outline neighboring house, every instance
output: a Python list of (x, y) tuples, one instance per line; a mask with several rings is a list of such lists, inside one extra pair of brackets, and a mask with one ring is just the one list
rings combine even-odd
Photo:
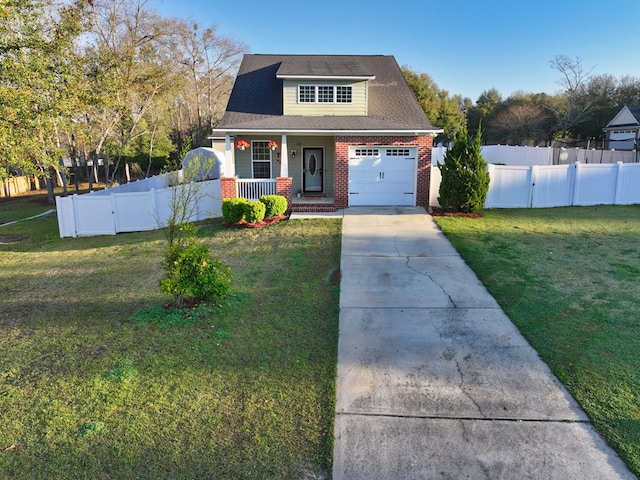
[(622, 150), (637, 150), (638, 139), (640, 138), (640, 106), (631, 106), (625, 105), (614, 117), (603, 130), (605, 133), (605, 138), (607, 149)]
[[(244, 55), (223, 119), (213, 131), (214, 146), (225, 152), (225, 176), (222, 180), (223, 198), (236, 196), (255, 197), (261, 192), (282, 194), (289, 197), (293, 211), (330, 211), (356, 205), (428, 205), (432, 139), (443, 130), (430, 125), (393, 56), (330, 55)], [(301, 198), (291, 194), (300, 191)]]

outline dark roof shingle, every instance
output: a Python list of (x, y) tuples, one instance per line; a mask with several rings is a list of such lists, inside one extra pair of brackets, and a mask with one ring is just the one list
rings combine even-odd
[[(420, 106), (393, 56), (373, 55), (267, 55), (251, 54), (244, 56), (224, 116), (216, 130), (247, 128), (247, 130), (272, 129), (306, 130), (439, 130), (431, 125)], [(368, 96), (368, 116), (283, 116), (283, 80), (276, 78), (278, 74), (307, 76), (375, 76), (369, 83)]]

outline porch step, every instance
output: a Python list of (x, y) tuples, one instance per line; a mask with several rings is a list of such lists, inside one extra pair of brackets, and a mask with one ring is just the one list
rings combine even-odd
[(337, 209), (334, 204), (320, 203), (295, 203), (295, 202), (291, 204), (291, 212), (320, 213), (324, 213), (335, 212)]

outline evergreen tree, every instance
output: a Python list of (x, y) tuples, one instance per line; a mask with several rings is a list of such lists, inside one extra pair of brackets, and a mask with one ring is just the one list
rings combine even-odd
[(454, 212), (474, 213), (482, 209), (488, 192), (490, 178), (487, 169), (487, 164), (481, 153), (481, 127), (475, 137), (470, 137), (467, 130), (463, 129), (459, 134), (455, 136), (452, 145), (446, 152), (443, 165), (438, 165), (442, 175), (438, 200), (441, 206)]

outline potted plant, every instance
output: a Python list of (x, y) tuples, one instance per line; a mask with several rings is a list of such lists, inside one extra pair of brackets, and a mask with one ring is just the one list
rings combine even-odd
[(243, 139), (240, 139), (236, 141), (236, 148), (238, 148), (240, 150), (244, 150), (250, 146), (248, 142), (247, 141)]
[(301, 198), (302, 191), (299, 187), (296, 192), (297, 198)]
[(267, 146), (267, 147), (274, 151), (279, 147), (278, 143), (272, 140), (271, 142), (270, 140)]

